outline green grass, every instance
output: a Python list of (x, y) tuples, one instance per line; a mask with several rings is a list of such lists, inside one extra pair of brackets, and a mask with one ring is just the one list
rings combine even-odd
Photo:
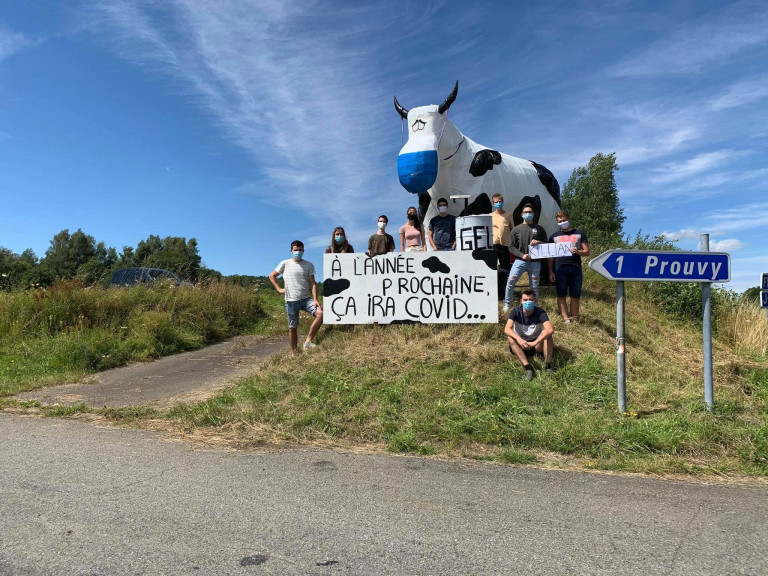
[[(733, 346), (732, 335), (714, 340), (715, 412), (706, 412), (703, 399), (701, 330), (695, 319), (680, 320), (663, 313), (630, 284), (627, 299), (627, 374), (628, 414), (620, 415), (617, 411), (614, 285), (587, 272), (582, 305), (583, 324), (566, 324), (554, 317), (557, 373), (528, 382), (507, 350), (501, 325), (423, 325), (324, 327), (319, 334), (320, 348), (291, 359), (286, 352), (269, 359), (258, 373), (203, 403), (178, 406), (166, 413), (140, 408), (96, 412), (111, 420), (140, 426), (143, 419), (167, 419), (169, 428), (210, 435), (237, 448), (268, 444), (337, 446), (528, 464), (664, 474), (768, 476), (768, 358), (753, 348), (747, 354)], [(75, 328), (52, 330), (45, 311), (38, 313), (38, 327), (29, 321), (23, 345), (5, 337), (1, 367), (7, 368), (9, 359), (24, 358), (29, 377), (21, 381), (38, 383), (75, 369), (64, 360), (77, 357), (76, 371), (86, 372), (117, 360), (132, 338), (114, 336), (117, 323), (91, 323), (88, 330), (76, 329), (78, 315), (72, 311), (64, 324)], [(146, 357), (206, 342), (210, 335), (251, 328), (286, 337), (283, 299), (267, 287), (254, 301), (261, 318), (220, 330), (192, 326), (221, 318), (206, 306), (196, 312), (192, 303), (148, 293), (126, 294), (132, 304), (126, 307), (143, 342), (155, 342)], [(212, 302), (237, 298), (240, 304), (217, 303), (234, 317), (253, 296), (234, 292), (207, 297)], [(542, 288), (542, 306), (551, 312), (556, 308), (552, 288)], [(44, 409), (47, 415), (64, 415), (75, 408)], [(310, 320), (304, 314), (299, 333), (305, 334)], [(17, 351), (6, 357), (6, 346)]]
[[(250, 435), (252, 443), (275, 442), (381, 446), (393, 452), (458, 456), (522, 464), (575, 462), (587, 468), (655, 473), (768, 475), (768, 359), (741, 358), (725, 343), (715, 341), (715, 414), (707, 413), (703, 399), (701, 336), (694, 320), (689, 323), (664, 315), (637, 295), (627, 301), (627, 381), (629, 413), (618, 414), (616, 388), (615, 305), (610, 284), (589, 275), (582, 310), (585, 323), (567, 326), (555, 317), (557, 373), (526, 382), (521, 367), (509, 356), (500, 325), (460, 325), (359, 326), (350, 331), (337, 327), (323, 328), (320, 348), (293, 361), (286, 355), (275, 358), (257, 375), (244, 380), (221, 395), (201, 404), (177, 407), (167, 415), (187, 428), (212, 427), (233, 431), (241, 446)], [(543, 289), (544, 309), (554, 310), (554, 296)]]
[(136, 361), (143, 361), (205, 346), (233, 335), (260, 330), (269, 332), (272, 325), (253, 290), (231, 285), (217, 284), (192, 288), (163, 286), (152, 288), (110, 289), (88, 288), (64, 283), (53, 288), (11, 293), (0, 292), (0, 398), (45, 385), (78, 380), (84, 375)]

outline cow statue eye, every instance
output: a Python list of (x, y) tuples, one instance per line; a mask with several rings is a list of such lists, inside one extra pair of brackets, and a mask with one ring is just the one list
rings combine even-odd
[(425, 122), (420, 119), (416, 119), (412, 125), (412, 131), (418, 131), (422, 130), (426, 126), (426, 122)]

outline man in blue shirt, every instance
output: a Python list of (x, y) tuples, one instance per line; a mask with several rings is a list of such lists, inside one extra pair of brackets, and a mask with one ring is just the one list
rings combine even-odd
[(536, 373), (529, 361), (529, 357), (536, 355), (544, 356), (546, 362), (545, 369), (547, 374), (552, 374), (554, 370), (551, 365), (554, 347), (553, 337), (554, 329), (546, 312), (536, 305), (536, 294), (532, 289), (527, 289), (522, 292), (521, 305), (511, 310), (505, 328), (505, 333), (507, 337), (510, 351), (521, 363), (526, 372), (526, 380), (531, 380), (535, 377)]

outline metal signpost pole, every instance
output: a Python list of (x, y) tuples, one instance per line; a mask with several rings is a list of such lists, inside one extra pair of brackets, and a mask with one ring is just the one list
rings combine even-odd
[[(711, 283), (707, 282), (702, 282), (703, 326), (703, 349), (704, 371), (704, 391), (706, 407), (709, 412), (713, 412), (713, 378), (712, 355), (711, 318)], [(701, 234), (700, 239), (700, 249), (705, 252), (709, 252), (709, 234)]]
[[(589, 267), (602, 276), (617, 283), (617, 355), (619, 399), (620, 411), (624, 412), (626, 408), (625, 384), (624, 313), (624, 281), (648, 281), (697, 282), (702, 283), (703, 318), (704, 330), (703, 338), (704, 349), (705, 402), (709, 411), (713, 410), (711, 323), (711, 282), (730, 282), (730, 255), (726, 253), (717, 253), (709, 252), (709, 235), (705, 234), (701, 236), (702, 252), (668, 251), (609, 250), (590, 260)], [(766, 288), (763, 296), (768, 308), (768, 288)], [(764, 282), (768, 286), (768, 277)]]
[(618, 401), (619, 409), (622, 414), (626, 412), (626, 382), (625, 359), (625, 321), (624, 314), (625, 310), (624, 289), (624, 281), (616, 281), (616, 287), (617, 309), (617, 336), (616, 340), (617, 354), (617, 381)]

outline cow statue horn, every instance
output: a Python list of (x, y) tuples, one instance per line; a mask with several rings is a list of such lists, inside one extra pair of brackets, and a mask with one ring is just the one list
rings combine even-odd
[(397, 111), (401, 116), (402, 118), (407, 119), (408, 114), (408, 110), (402, 107), (399, 103), (395, 95), (394, 97), (394, 104)]
[(447, 111), (451, 105), (455, 100), (457, 96), (458, 90), (458, 81), (457, 81), (453, 90), (443, 103), (438, 106), (438, 112), (441, 114)]

